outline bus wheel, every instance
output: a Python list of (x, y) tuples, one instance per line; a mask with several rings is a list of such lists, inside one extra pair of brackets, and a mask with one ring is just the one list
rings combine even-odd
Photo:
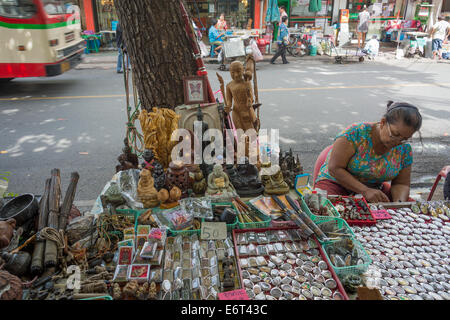
[(14, 79), (15, 78), (0, 78), (0, 83), (6, 83)]

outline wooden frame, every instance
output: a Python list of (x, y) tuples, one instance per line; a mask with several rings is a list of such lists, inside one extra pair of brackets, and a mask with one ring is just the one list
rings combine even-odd
[(187, 105), (191, 104), (206, 103), (208, 102), (208, 96), (206, 78), (203, 76), (188, 76), (183, 78), (184, 94), (184, 103)]

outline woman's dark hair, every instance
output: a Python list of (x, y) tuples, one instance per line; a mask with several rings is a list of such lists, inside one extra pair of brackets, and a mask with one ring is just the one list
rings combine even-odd
[(284, 10), (285, 12), (286, 10), (285, 6), (280, 6), (279, 8)]
[(287, 16), (283, 16), (282, 18), (282, 22), (286, 22), (288, 19), (288, 17)]
[(211, 21), (211, 25), (214, 26), (217, 24), (218, 20), (214, 18), (212, 18)]
[(387, 111), (384, 116), (387, 122), (391, 124), (398, 122), (402, 122), (409, 127), (413, 128), (415, 131), (419, 131), (422, 125), (422, 117), (417, 107), (411, 104), (404, 102), (398, 102), (394, 103), (393, 101), (389, 101), (387, 105)]

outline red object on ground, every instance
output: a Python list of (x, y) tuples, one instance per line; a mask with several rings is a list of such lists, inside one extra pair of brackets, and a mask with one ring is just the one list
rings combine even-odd
[(441, 178), (446, 178), (447, 176), (450, 171), (450, 165), (443, 167), (442, 169), (437, 176), (435, 181), (430, 192), (429, 197), (428, 195), (427, 201), (431, 201), (432, 198), (435, 190)]

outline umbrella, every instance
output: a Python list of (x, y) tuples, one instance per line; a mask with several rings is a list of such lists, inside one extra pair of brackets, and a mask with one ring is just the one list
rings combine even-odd
[(280, 20), (280, 15), (279, 11), (278, 4), (277, 0), (269, 0), (265, 21), (268, 22), (279, 22)]
[(322, 8), (322, 1), (320, 0), (310, 0), (309, 5), (309, 12), (317, 12), (321, 10)]

